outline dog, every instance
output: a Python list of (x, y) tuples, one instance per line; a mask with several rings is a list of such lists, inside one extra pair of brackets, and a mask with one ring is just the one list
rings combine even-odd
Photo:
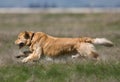
[[(43, 54), (44, 55), (45, 55), (49, 57), (56, 57), (61, 55), (70, 54), (76, 54), (71, 56), (72, 58), (85, 57), (89, 57), (94, 59), (97, 60), (99, 59), (99, 55), (96, 50), (94, 46), (94, 44), (107, 46), (108, 47), (112, 47), (113, 45), (113, 43), (105, 38), (92, 38), (88, 37), (74, 38), (62, 38), (54, 37), (42, 32), (35, 32), (29, 31), (25, 31), (20, 33), (19, 32), (17, 40), (15, 42), (16, 45), (18, 45), (20, 49), (24, 47), (25, 46), (29, 46), (29, 49), (31, 53), (28, 53), (30, 54), (21, 61), (23, 62), (27, 62), (35, 60), (39, 60)], [(21, 56), (17, 56), (19, 57), (17, 58), (21, 57)], [(23, 56), (22, 54), (22, 58)]]

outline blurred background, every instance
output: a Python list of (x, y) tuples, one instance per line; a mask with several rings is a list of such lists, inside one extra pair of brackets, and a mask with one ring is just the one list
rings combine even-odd
[[(120, 82), (120, 0), (0, 0), (0, 81), (3, 82), (79, 82)], [(19, 33), (26, 30), (27, 31), (35, 31), (33, 32), (41, 31), (53, 36), (62, 37), (84, 37), (84, 36), (96, 38), (97, 37), (102, 37), (106, 38), (110, 40), (114, 43), (114, 47), (108, 48), (101, 46), (96, 46), (97, 49), (100, 56), (102, 60), (99, 62), (103, 64), (101, 64), (93, 65), (89, 60), (85, 61), (81, 59), (77, 60), (73, 60), (68, 58), (68, 60), (63, 60), (63, 62), (58, 62), (58, 64), (51, 62), (42, 62), (40, 58), (40, 65), (28, 64), (21, 64), (22, 57), (21, 59), (17, 59), (14, 57), (20, 53), (18, 52), (20, 52), (18, 48), (14, 43), (14, 42), (17, 38), (18, 33)], [(27, 48), (24, 49), (20, 51), (23, 51)], [(91, 67), (90, 69), (87, 67)], [(89, 64), (84, 63), (86, 62)], [(65, 62), (67, 63), (62, 63)], [(63, 69), (65, 70), (60, 70)], [(60, 77), (58, 76), (61, 75)]]
[[(118, 47), (117, 46), (119, 46), (120, 39), (120, 0), (0, 0), (0, 50), (0, 63), (11, 63), (8, 61), (14, 62), (16, 62), (14, 57), (18, 52), (17, 48), (14, 44), (14, 40), (17, 38), (17, 34), (22, 31), (28, 30), (29, 31), (41, 31), (49, 34), (54, 36), (71, 37), (81, 37), (85, 36), (92, 37), (105, 37), (113, 41), (116, 45), (112, 50), (112, 52), (111, 52), (106, 48), (102, 47), (98, 48), (104, 55), (103, 59), (106, 58), (111, 61), (111, 57), (112, 57), (112, 60), (119, 60), (120, 58), (118, 51), (120, 51)], [(8, 58), (8, 60), (4, 60), (4, 58)], [(111, 56), (108, 56), (107, 54), (111, 54)], [(112, 56), (113, 54), (114, 56), (113, 58)]]
[(109, 8), (116, 7), (114, 8), (119, 7), (120, 7), (120, 0), (0, 0), (0, 7), (3, 8), (17, 8), (15, 7), (20, 8), (73, 8), (88, 7), (95, 7), (93, 8), (97, 7), (104, 8), (106, 7)]
[(84, 12), (102, 12), (104, 11), (119, 12), (120, 2), (120, 0), (0, 0), (0, 9), (1, 7), (0, 12), (3, 13), (14, 13), (12, 12), (17, 13), (31, 13), (46, 12), (58, 13), (62, 12), (66, 13), (65, 12), (75, 13)]
[[(18, 52), (18, 48), (14, 45), (14, 41), (17, 37), (17, 34), (22, 31), (28, 30), (29, 31), (41, 31), (54, 36), (69, 37), (81, 37), (85, 36), (92, 37), (105, 37), (111, 40), (115, 43), (116, 46), (112, 49), (110, 48), (112, 52), (111, 52), (106, 48), (102, 47), (98, 47), (98, 52), (99, 50), (103, 54), (103, 59), (107, 59), (111, 61), (111, 57), (112, 57), (112, 61), (115, 61), (120, 60), (120, 56), (118, 55), (120, 50), (117, 46), (119, 46), (120, 39), (120, 0), (0, 0), (0, 50), (0, 58), (1, 64), (13, 62), (16, 62), (14, 57)], [(110, 55), (108, 57), (107, 53), (108, 54)], [(4, 59), (4, 58), (8, 60), (4, 60)], [(115, 55), (114, 56), (114, 57), (111, 56)]]

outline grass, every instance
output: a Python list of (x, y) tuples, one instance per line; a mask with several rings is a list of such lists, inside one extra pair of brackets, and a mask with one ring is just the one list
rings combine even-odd
[[(102, 13), (100, 14), (0, 14), (0, 81), (3, 82), (79, 82), (120, 82), (120, 54), (119, 56), (120, 48), (119, 50), (120, 42), (120, 14), (118, 13)], [(41, 31), (49, 34), (54, 36), (65, 37), (79, 37), (83, 36), (96, 37), (105, 37), (109, 39), (114, 42), (115, 46), (111, 48), (102, 47), (100, 46), (96, 46), (99, 53), (103, 60), (99, 63), (95, 65), (94, 63), (89, 60), (85, 62), (81, 60), (76, 60), (73, 62), (71, 62), (75, 60), (69, 59), (64, 61), (67, 63), (59, 62), (58, 63), (52, 62), (44, 62), (40, 61), (40, 63), (28, 64), (22, 64), (17, 62), (21, 60), (16, 60), (15, 55), (17, 55), (19, 52), (18, 48), (14, 45), (14, 42), (17, 37), (17, 34), (22, 31), (26, 31), (24, 30), (37, 31)]]
[(77, 69), (77, 71), (82, 75), (84, 75), (84, 72), (87, 77), (88, 77), (92, 75), (96, 75), (95, 76), (102, 79), (111, 77), (112, 76), (116, 78), (117, 80), (119, 78), (120, 74), (120, 68), (119, 70), (120, 66), (119, 65), (109, 64), (105, 65), (107, 64), (92, 65), (94, 64), (86, 64), (88, 65), (83, 65), (79, 66), (78, 64)]
[[(60, 64), (52, 63), (54, 64), (49, 64), (46, 66), (42, 64), (25, 65), (23, 64), (18, 65), (14, 65), (2, 67), (0, 69), (0, 78), (2, 82), (33, 82), (46, 82), (44, 81), (51, 82), (74, 82), (78, 80), (78, 81), (82, 80), (82, 81), (86, 80), (84, 81), (90, 80), (90, 82), (92, 82), (96, 80), (94, 79), (98, 79), (98, 82), (102, 82), (101, 81), (105, 82), (111, 78), (117, 82), (119, 82), (120, 80), (120, 63), (116, 65), (114, 64), (102, 64), (104, 63), (96, 64), (96, 65), (92, 63), (76, 64), (69, 64), (58, 63)], [(111, 80), (110, 82), (112, 82)], [(84, 77), (86, 78), (83, 78)]]

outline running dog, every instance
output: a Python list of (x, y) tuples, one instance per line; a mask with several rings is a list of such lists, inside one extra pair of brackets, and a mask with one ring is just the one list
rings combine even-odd
[[(113, 43), (110, 41), (104, 38), (92, 38), (88, 37), (74, 38), (62, 38), (54, 37), (42, 32), (37, 32), (25, 31), (18, 34), (18, 36), (17, 41), (16, 39), (15, 44), (19, 46), (20, 49), (25, 46), (29, 46), (29, 49), (31, 53), (29, 53), (29, 55), (22, 60), (22, 62), (26, 62), (35, 60), (39, 60), (41, 56), (41, 55), (45, 55), (49, 57), (54, 57), (67, 54), (75, 54), (77, 55), (72, 55), (72, 58), (83, 57), (90, 57), (97, 60), (99, 59), (99, 55), (96, 50), (94, 46), (94, 44), (101, 45), (103, 45), (109, 47), (113, 46)], [(18, 57), (20, 57), (19, 55)]]

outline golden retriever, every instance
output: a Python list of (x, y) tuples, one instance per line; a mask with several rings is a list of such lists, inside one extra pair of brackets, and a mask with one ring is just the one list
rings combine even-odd
[(72, 58), (83, 57), (90, 57), (97, 60), (98, 58), (99, 60), (99, 55), (96, 50), (93, 44), (97, 44), (106, 46), (110, 47), (113, 46), (113, 43), (110, 41), (104, 38), (94, 38), (96, 39), (88, 37), (74, 38), (62, 38), (54, 37), (42, 32), (38, 32), (24, 31), (26, 32), (22, 32), (18, 35), (18, 39), (15, 42), (15, 44), (19, 46), (19, 48), (21, 48), (25, 46), (29, 46), (29, 48), (30, 52), (28, 56), (22, 60), (22, 62), (26, 62), (34, 60), (36, 60), (40, 59), (41, 55), (45, 55), (51, 57), (55, 57), (60, 55), (71, 54), (75, 54), (77, 55), (72, 55)]

